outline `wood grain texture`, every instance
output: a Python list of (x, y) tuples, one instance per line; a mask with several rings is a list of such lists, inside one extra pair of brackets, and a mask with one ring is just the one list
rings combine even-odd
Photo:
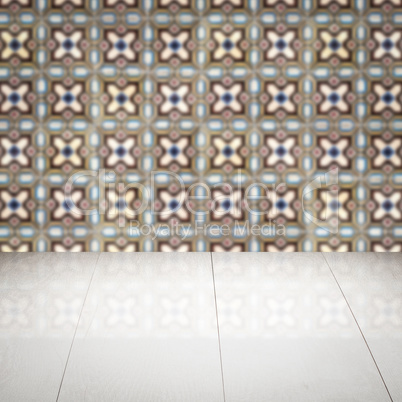
[(350, 311), (323, 257), (317, 253), (259, 253), (223, 254), (214, 253), (213, 257), (226, 398), (226, 402), (239, 401), (310, 401), (388, 401), (389, 396)]
[(331, 253), (324, 255), (328, 262), (350, 306), (372, 352), (394, 401), (402, 401), (402, 268), (402, 255), (398, 253)]
[(20, 253), (10, 254), (0, 254), (0, 401), (55, 401), (67, 359), (68, 354), (90, 280), (98, 255), (93, 254)]
[(223, 397), (212, 273), (209, 253), (173, 254), (123, 254), (102, 254), (85, 305), (67, 368), (60, 395), (60, 401), (193, 401), (222, 401)]

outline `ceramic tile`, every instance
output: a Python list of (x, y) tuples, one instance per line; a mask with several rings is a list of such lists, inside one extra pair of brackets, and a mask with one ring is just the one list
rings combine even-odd
[[(0, 250), (46, 250), (106, 251), (110, 249), (148, 251), (167, 249), (187, 251), (266, 251), (265, 240), (250, 233), (244, 237), (237, 235), (235, 221), (263, 224), (279, 220), (289, 235), (272, 235), (270, 250), (298, 251), (329, 250), (338, 251), (401, 250), (402, 152), (402, 97), (401, 1), (371, 0), (369, 4), (343, 0), (262, 0), (254, 2), (242, 0), (162, 0), (145, 2), (137, 0), (49, 0), (37, 3), (29, 0), (0, 0), (0, 102), (0, 208), (1, 228)], [(338, 168), (336, 185), (325, 202), (341, 223), (310, 221), (304, 210), (304, 189), (319, 176), (322, 190), (314, 189), (313, 200), (322, 204), (326, 186), (325, 174)], [(280, 208), (276, 213), (249, 217), (243, 198), (250, 183), (276, 189), (283, 182), (284, 190), (257, 205), (262, 210)], [(99, 212), (74, 217), (73, 207), (61, 199), (66, 184), (73, 175), (86, 170), (95, 173), (75, 184), (73, 200)], [(171, 225), (168, 235), (152, 237), (131, 233), (129, 220), (145, 224)], [(224, 207), (219, 218), (202, 202), (203, 190), (190, 189), (194, 183), (206, 183)], [(223, 239), (195, 232), (196, 220), (206, 225), (228, 225), (230, 234)], [(124, 202), (110, 185), (116, 181), (132, 186)], [(191, 226), (192, 231), (186, 238), (171, 231), (175, 223)], [(214, 187), (220, 182), (240, 187), (226, 200), (225, 190)], [(179, 199), (188, 200), (187, 190), (197, 196), (180, 211), (174, 209)], [(138, 212), (103, 213), (114, 205), (130, 207)], [(154, 206), (137, 211), (144, 201), (143, 188)], [(153, 172), (160, 173), (155, 187), (151, 186)], [(183, 181), (184, 190), (178, 188), (174, 173)], [(114, 174), (116, 179), (105, 178), (102, 172)], [(331, 229), (322, 237), (323, 226)]]

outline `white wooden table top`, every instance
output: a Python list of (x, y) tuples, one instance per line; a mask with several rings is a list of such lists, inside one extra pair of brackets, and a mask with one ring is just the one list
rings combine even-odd
[(0, 258), (0, 401), (209, 401), (402, 401), (402, 255), (397, 253), (73, 253), (1, 253)]

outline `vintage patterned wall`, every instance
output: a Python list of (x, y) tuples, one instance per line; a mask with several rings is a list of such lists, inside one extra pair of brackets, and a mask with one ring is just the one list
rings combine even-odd
[[(266, 251), (402, 251), (402, 0), (0, 0), (0, 251)], [(65, 197), (65, 185), (72, 176), (71, 203)], [(123, 197), (117, 182), (132, 186)], [(136, 214), (131, 211), (144, 205), (148, 193), (147, 207)], [(94, 213), (77, 214), (77, 207)], [(184, 188), (169, 172), (181, 178)], [(258, 183), (250, 192), (248, 185)]]

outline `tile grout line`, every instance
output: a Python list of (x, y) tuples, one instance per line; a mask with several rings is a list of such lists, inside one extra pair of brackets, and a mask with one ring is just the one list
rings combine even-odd
[(225, 386), (224, 379), (223, 366), (222, 355), (221, 346), (220, 335), (219, 324), (218, 313), (217, 304), (216, 291), (215, 282), (214, 271), (213, 260), (213, 256), (212, 252), (210, 252), (211, 262), (212, 275), (214, 292), (215, 306), (216, 316), (216, 320), (218, 336), (219, 353), (220, 357), (221, 375), (222, 384), (223, 390), (223, 394), (224, 402), (226, 402)]
[(74, 342), (81, 317), (86, 301), (89, 291), (96, 269), (99, 259), (102, 253), (100, 252), (95, 263), (94, 267), (89, 283), (85, 297), (82, 306), (77, 322), (73, 337), (68, 354), (61, 381), (60, 384), (56, 400), (56, 402), (60, 399), (59, 398), (60, 394), (66, 371), (71, 353)]
[(330, 271), (338, 286), (338, 287), (342, 294), (357, 326), (363, 339), (370, 354), (379, 374), (384, 385), (386, 389), (390, 399), (393, 402), (393, 399), (388, 388), (380, 370), (378, 365), (370, 348), (361, 328), (357, 320), (347, 299), (334, 273), (323, 252), (320, 253), (323, 257)]

